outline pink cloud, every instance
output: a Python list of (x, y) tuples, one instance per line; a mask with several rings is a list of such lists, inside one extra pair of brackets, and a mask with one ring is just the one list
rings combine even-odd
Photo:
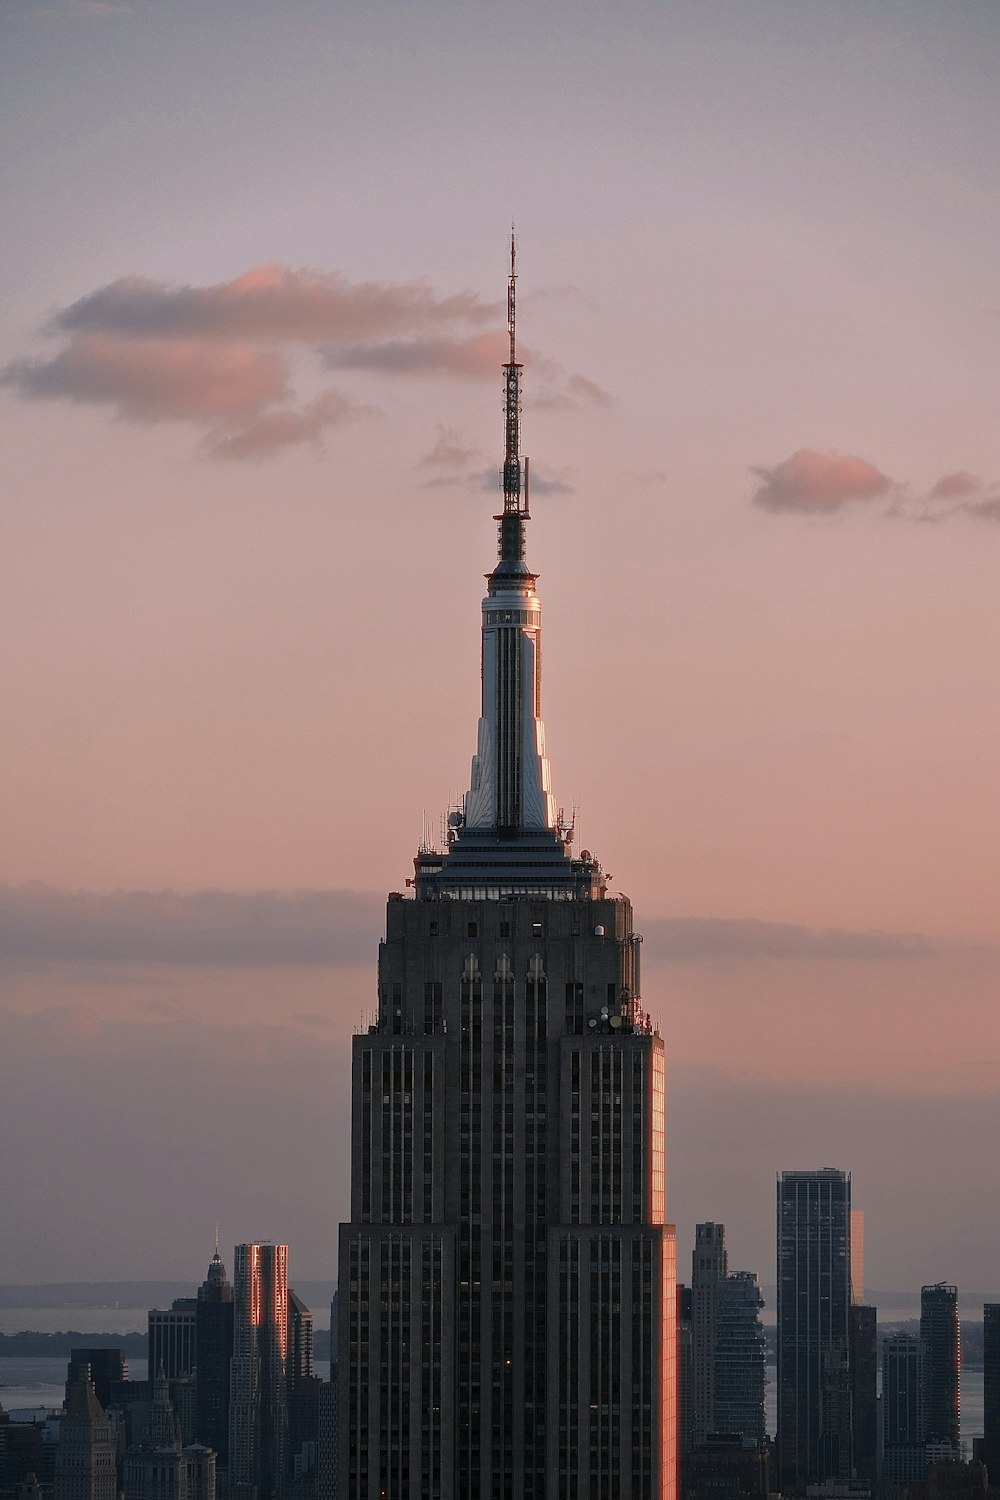
[(189, 340), (122, 339), (109, 334), (90, 333), (74, 336), (63, 350), (49, 360), (22, 359), (11, 362), (0, 375), (0, 382), (14, 387), (22, 396), (35, 399), (56, 398), (112, 405), (125, 419), (140, 421), (224, 419), (238, 417), (287, 398), (290, 392), (287, 368), (282, 356), (231, 343), (210, 350)]
[[(345, 275), (264, 263), (229, 280), (206, 286), (177, 285), (134, 275), (103, 285), (55, 314), (47, 331), (63, 337), (63, 347), (50, 358), (18, 358), (0, 372), (0, 381), (29, 399), (59, 399), (110, 405), (122, 417), (135, 421), (194, 420), (204, 424), (203, 450), (219, 458), (257, 458), (303, 444), (317, 444), (328, 429), (369, 408), (352, 406), (347, 397), (333, 391), (305, 404), (295, 401), (291, 377), (306, 354), (333, 368), (414, 379), (443, 376), (496, 380), (509, 351), (505, 331), (497, 325), (500, 308), (467, 291), (441, 297), (423, 282), (351, 282)], [(522, 353), (538, 406), (581, 407), (608, 400), (597, 384), (526, 348)], [(450, 458), (452, 468), (466, 467), (477, 455), (473, 449)], [(427, 461), (447, 467), (444, 447)]]
[(982, 481), (967, 471), (959, 470), (942, 476), (935, 484), (928, 495), (930, 499), (954, 499), (966, 497), (982, 488)]
[(389, 284), (374, 282), (353, 283), (342, 274), (263, 263), (228, 281), (208, 286), (180, 286), (141, 277), (124, 277), (92, 292), (56, 315), (52, 326), (61, 332), (83, 330), (110, 332), (123, 337), (320, 343), (349, 343), (423, 333), (449, 324), (493, 322), (499, 309), (468, 291), (440, 298), (422, 281)]
[(212, 457), (234, 460), (264, 458), (289, 447), (305, 444), (319, 444), (325, 431), (330, 427), (339, 425), (357, 416), (370, 413), (370, 408), (360, 407), (335, 390), (329, 390), (314, 401), (300, 408), (290, 408), (265, 411), (234, 431), (222, 431), (208, 436), (205, 443), (206, 449)]
[(867, 460), (857, 456), (803, 448), (773, 467), (755, 467), (752, 471), (763, 481), (753, 497), (753, 503), (769, 510), (824, 514), (838, 510), (845, 504), (877, 500), (888, 495), (893, 487), (893, 481)]

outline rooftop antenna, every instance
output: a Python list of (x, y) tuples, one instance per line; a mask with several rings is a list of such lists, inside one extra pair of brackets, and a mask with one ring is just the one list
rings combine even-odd
[(520, 443), (519, 424), (521, 411), (520, 376), (523, 365), (517, 361), (516, 340), (516, 233), (512, 224), (510, 246), (510, 269), (508, 287), (508, 315), (509, 359), (504, 366), (505, 388), (505, 450), (501, 481), (504, 499), (503, 514), (495, 518), (500, 522), (500, 558), (523, 559), (524, 547), (523, 520), (529, 518), (528, 460), (521, 458), (519, 451)]

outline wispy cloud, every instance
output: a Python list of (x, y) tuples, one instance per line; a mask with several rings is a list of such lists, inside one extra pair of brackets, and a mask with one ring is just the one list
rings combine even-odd
[(211, 457), (238, 460), (264, 458), (284, 449), (305, 444), (319, 445), (328, 428), (339, 426), (362, 415), (373, 415), (373, 408), (356, 404), (341, 393), (331, 389), (313, 401), (299, 408), (287, 408), (262, 412), (245, 424), (231, 431), (217, 430), (209, 434), (203, 442)]
[(280, 355), (246, 346), (229, 344), (207, 349), (193, 340), (126, 339), (94, 331), (75, 336), (52, 359), (21, 359), (10, 362), (0, 375), (0, 381), (30, 399), (62, 399), (110, 405), (121, 418), (144, 422), (187, 420), (209, 421), (242, 416), (287, 398), (291, 391), (288, 368)]
[(478, 378), (497, 375), (506, 353), (505, 337), (499, 330), (463, 338), (426, 338), (404, 339), (330, 347), (323, 351), (324, 362), (332, 369), (365, 370), (392, 375), (411, 376), (419, 374), (472, 376)]
[(705, 918), (658, 918), (641, 923), (646, 948), (651, 957), (667, 961), (748, 959), (869, 961), (934, 956), (934, 943), (924, 935), (870, 930), (817, 929), (806, 926), (749, 919)]
[(81, 298), (57, 314), (51, 324), (56, 331), (100, 330), (124, 337), (285, 342), (320, 345), (327, 341), (346, 344), (417, 334), (445, 326), (495, 322), (499, 308), (467, 291), (439, 298), (426, 283), (418, 281), (400, 283), (352, 282), (343, 273), (261, 264), (228, 281), (206, 286), (177, 285), (139, 277), (123, 277)]
[(353, 891), (258, 891), (246, 893), (212, 890), (184, 894), (168, 891), (122, 891), (107, 893), (67, 891), (37, 883), (19, 886), (0, 885), (0, 951), (6, 960), (111, 963), (222, 964), (226, 965), (345, 964), (368, 961), (382, 921), (382, 897)]
[[(199, 451), (214, 458), (259, 459), (302, 446), (319, 447), (326, 432), (374, 409), (337, 389), (310, 396), (300, 388), (325, 370), (412, 381), (443, 377), (497, 381), (508, 350), (499, 305), (466, 290), (441, 296), (423, 281), (355, 282), (342, 273), (266, 263), (225, 281), (199, 287), (130, 275), (101, 286), (54, 314), (45, 332), (63, 342), (53, 355), (12, 360), (0, 373), (0, 383), (26, 399), (71, 401), (106, 406), (123, 419), (138, 422), (186, 421), (202, 424)], [(580, 408), (609, 399), (595, 383), (528, 348), (520, 352), (536, 383), (535, 405)]]
[[(499, 489), (501, 478), (501, 470), (498, 466), (450, 474), (440, 474), (425, 481), (426, 488), (461, 488), (473, 492), (490, 493)], [(575, 492), (575, 487), (567, 474), (550, 471), (537, 472), (533, 466), (530, 471), (530, 493), (543, 496), (567, 495)]]
[[(207, 890), (190, 893), (166, 891), (71, 892), (40, 883), (17, 886), (0, 885), (0, 950), (8, 961), (235, 965), (350, 964), (368, 961), (383, 920), (383, 896), (350, 890), (250, 891)], [(872, 960), (933, 957), (935, 942), (924, 934), (829, 929), (745, 919), (660, 917), (641, 923), (649, 957), (666, 961), (711, 961), (738, 958)]]
[(464, 438), (457, 430), (438, 423), (436, 439), (431, 449), (420, 458), (421, 466), (447, 470), (463, 470), (480, 455), (480, 450), (473, 440)]

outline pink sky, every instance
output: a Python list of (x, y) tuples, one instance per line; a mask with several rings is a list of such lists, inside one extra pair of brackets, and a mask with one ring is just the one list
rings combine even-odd
[[(989, 11), (912, 1), (817, 8), (781, 0), (475, 7), (447, 0), (337, 8), (227, 0), (213, 6), (10, 2), (0, 21), (7, 246), (0, 340), (4, 540), (1, 558), (0, 1020), (8, 1062), (0, 1125), (23, 1216), (0, 1262), (5, 1279), (200, 1274), (209, 1231), (289, 1239), (302, 1274), (329, 1275), (345, 1194), (345, 1044), (372, 994), (381, 899), (404, 882), (421, 829), (466, 787), (478, 705), (478, 603), (494, 547), (489, 479), (500, 453), (499, 332), (508, 221), (519, 221), (526, 448), (538, 479), (529, 547), (545, 608), (544, 712), (556, 791), (646, 927), (646, 1002), (660, 1015), (673, 1057), (672, 1206), (685, 1248), (696, 1218), (729, 1219), (734, 1255), (772, 1279), (774, 1171), (830, 1163), (853, 1169), (873, 1287), (947, 1278), (988, 1290), (998, 1252), (1000, 758), (998, 675), (1000, 224), (996, 27)], [(239, 1079), (263, 1052), (283, 1059), (273, 1094), (278, 1143), (266, 1146)], [(130, 1135), (143, 1114), (133, 1156), (87, 1193), (87, 1166)], [(922, 1167), (949, 1187), (950, 1243), (931, 1226)], [(295, 1157), (296, 1173), (255, 1178), (247, 1142)], [(191, 1036), (211, 1061), (178, 1082)], [(165, 1172), (185, 1199), (182, 1217), (153, 1187)], [(199, 1160), (195, 1129), (216, 1141), (216, 1156)], [(65, 1177), (63, 1213), (46, 1187)]]

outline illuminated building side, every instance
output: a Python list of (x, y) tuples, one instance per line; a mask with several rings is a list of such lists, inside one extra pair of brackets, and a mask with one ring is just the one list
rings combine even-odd
[(229, 1460), (230, 1494), (241, 1500), (274, 1500), (282, 1491), (287, 1447), (287, 1414), (286, 1387), (288, 1344), (287, 1246), (263, 1241), (236, 1245), (234, 1255), (234, 1320), (230, 1399)]
[(519, 456), (520, 370), (514, 344), (514, 270), (512, 261), (506, 435), (499, 556), (483, 606), (483, 707), (469, 793), (444, 850), (421, 849), (415, 861), (414, 899), (390, 895), (379, 961), (378, 1020), (353, 1042), (351, 1221), (341, 1227), (338, 1379), (339, 1500), (552, 1500), (561, 1496), (672, 1500), (676, 1492), (675, 1269), (673, 1229), (665, 1220), (664, 1045), (640, 1002), (639, 945), (628, 899), (609, 895), (601, 866), (587, 851), (575, 859), (553, 801), (542, 739), (539, 696), (540, 606), (524, 556), (527, 464)]

